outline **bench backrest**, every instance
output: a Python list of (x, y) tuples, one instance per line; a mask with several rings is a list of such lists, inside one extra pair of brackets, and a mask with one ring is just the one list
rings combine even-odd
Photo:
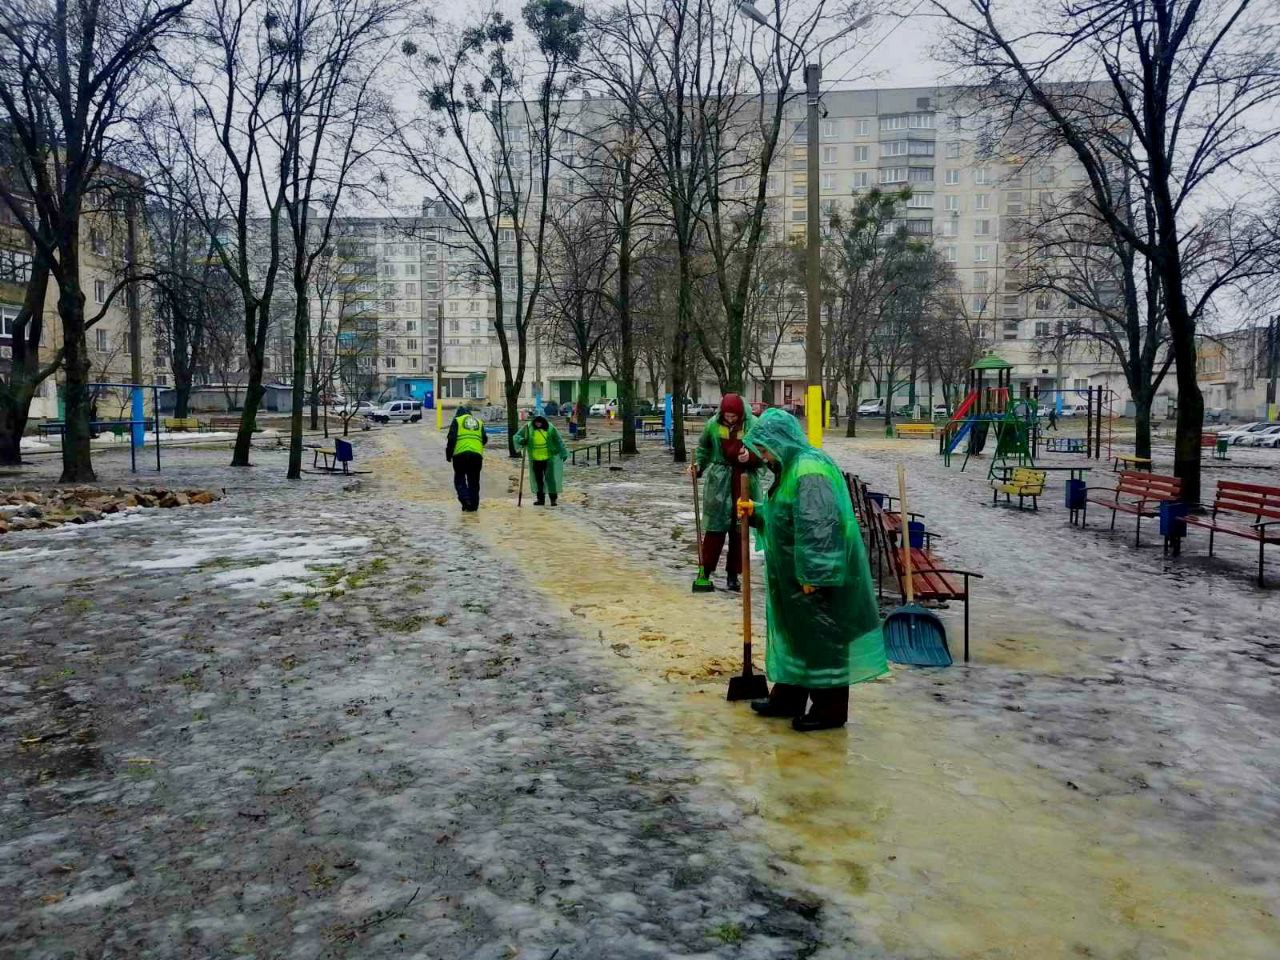
[(1218, 434), (1214, 433), (1202, 433), (1201, 440), (1201, 447), (1215, 447), (1218, 439)]
[(1037, 470), (1032, 468), (1020, 467), (1014, 469), (1011, 476), (1011, 482), (1021, 486), (1035, 486), (1043, 488), (1046, 477), (1046, 472), (1042, 470)]
[(1117, 496), (1128, 496), (1146, 500), (1175, 500), (1180, 497), (1182, 482), (1180, 478), (1149, 473), (1141, 471), (1129, 472), (1121, 472), (1116, 490)]
[(1227, 511), (1252, 516), (1259, 519), (1280, 520), (1280, 487), (1270, 486), (1229, 481), (1219, 481), (1214, 504), (1214, 512)]

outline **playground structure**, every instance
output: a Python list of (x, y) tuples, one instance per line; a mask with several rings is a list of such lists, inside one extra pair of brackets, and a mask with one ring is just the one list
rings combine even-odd
[[(939, 433), (939, 451), (947, 465), (962, 443), (967, 442), (961, 470), (965, 469), (971, 457), (982, 455), (990, 437), (994, 433), (996, 447), (990, 461), (988, 479), (993, 478), (1010, 468), (1033, 467), (1044, 443), (1046, 452), (1080, 452), (1090, 459), (1111, 458), (1114, 441), (1115, 403), (1117, 396), (1114, 390), (1102, 387), (1044, 390), (1024, 384), (1019, 396), (1013, 396), (1012, 365), (990, 351), (976, 362), (968, 371), (966, 396)], [(1086, 435), (1081, 445), (1073, 443), (1063, 450), (1061, 444), (1046, 444), (1041, 430), (1039, 410), (1049, 397), (1060, 408), (1062, 397), (1075, 396), (1085, 398)]]

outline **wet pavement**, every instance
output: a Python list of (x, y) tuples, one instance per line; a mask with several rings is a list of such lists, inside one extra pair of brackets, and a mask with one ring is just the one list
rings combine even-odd
[[(490, 455), (480, 514), (460, 516), (435, 431), (403, 427), (360, 438), (359, 460), (374, 471), (357, 485), (329, 477), (284, 484), (281, 454), (263, 450), (256, 471), (229, 471), (221, 453), (177, 452), (166, 482), (228, 488), (223, 503), (0, 541), (0, 600), (8, 626), (0, 661), (0, 903), (0, 957), (522, 957), (1268, 958), (1276, 956), (1280, 808), (1273, 786), (1280, 773), (1280, 591), (1253, 588), (1248, 545), (1209, 562), (1193, 542), (1178, 560), (1164, 560), (1155, 535), (1137, 552), (1129, 535), (1072, 529), (1053, 490), (1038, 515), (989, 507), (985, 465), (945, 469), (926, 442), (835, 439), (829, 446), (839, 462), (884, 488), (905, 460), (913, 496), (947, 560), (988, 575), (975, 590), (972, 664), (943, 671), (896, 669), (891, 679), (856, 687), (850, 727), (803, 737), (722, 699), (741, 644), (736, 596), (690, 594), (693, 533), (688, 481), (652, 441), (621, 469), (571, 466), (560, 508), (515, 507), (516, 466)], [(960, 617), (942, 612), (955, 637)]]

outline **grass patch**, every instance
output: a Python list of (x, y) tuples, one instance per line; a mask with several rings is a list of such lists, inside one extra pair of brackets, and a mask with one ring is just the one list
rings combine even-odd
[(722, 944), (731, 945), (737, 945), (743, 943), (744, 935), (740, 925), (733, 923), (723, 923), (711, 929), (710, 936)]
[(216, 556), (201, 562), (194, 568), (198, 572), (211, 572), (249, 568), (265, 565), (270, 562), (268, 559), (259, 557), (244, 557)]
[(201, 688), (201, 677), (198, 672), (190, 671), (185, 671), (179, 676), (178, 681), (187, 693), (193, 693)]
[(408, 633), (415, 632), (423, 627), (427, 618), (419, 613), (396, 618), (391, 618), (379, 616), (374, 618), (376, 625), (385, 629), (400, 633)]
[(94, 603), (90, 598), (82, 597), (69, 598), (64, 602), (64, 606), (67, 612), (71, 614), (82, 614), (87, 613), (94, 608)]

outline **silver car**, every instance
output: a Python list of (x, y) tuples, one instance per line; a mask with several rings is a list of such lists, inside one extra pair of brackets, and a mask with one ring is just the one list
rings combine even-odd
[(384, 424), (392, 422), (405, 423), (416, 423), (422, 419), (422, 409), (420, 401), (410, 400), (397, 400), (386, 403), (370, 412), (368, 416), (373, 421)]

